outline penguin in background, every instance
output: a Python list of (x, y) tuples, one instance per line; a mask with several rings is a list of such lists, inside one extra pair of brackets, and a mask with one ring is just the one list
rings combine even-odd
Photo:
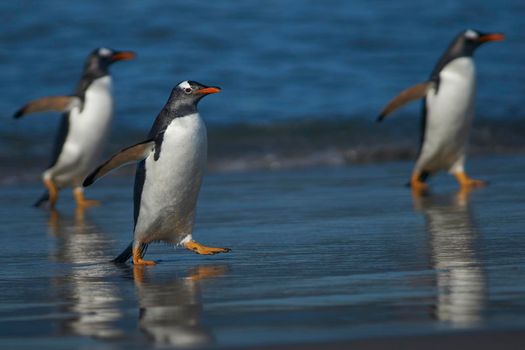
[(197, 109), (197, 104), (204, 96), (220, 92), (219, 88), (206, 86), (194, 81), (183, 81), (174, 88), (166, 104), (157, 117), (151, 129), (147, 140), (122, 150), (92, 172), (85, 180), (83, 184), (86, 188), (110, 171), (128, 163), (139, 162), (136, 172), (134, 190), (134, 237), (132, 242), (113, 262), (124, 263), (132, 257), (134, 265), (154, 265), (155, 262), (142, 259), (149, 243), (160, 241), (173, 245), (180, 245), (198, 254), (210, 255), (229, 252), (231, 249), (208, 247), (194, 241), (192, 237), (197, 200), (207, 160), (207, 134), (206, 127)]
[(455, 176), (462, 188), (470, 188), (487, 185), (484, 181), (472, 179), (466, 174), (465, 165), (467, 144), (474, 113), (474, 106), (476, 83), (476, 75), (473, 57), (474, 52), (478, 47), (487, 42), (504, 40), (504, 35), (499, 33), (484, 33), (469, 29), (458, 34), (438, 62), (427, 81), (411, 87), (403, 91), (388, 103), (379, 116), (378, 121), (382, 121), (390, 113), (409, 102), (418, 99), (424, 98), (422, 117), (422, 134), (418, 158), (412, 173), (410, 182), (413, 192), (418, 193), (426, 190), (428, 186), (425, 182), (429, 177), (439, 171), (444, 170)]
[(30, 113), (56, 111), (63, 113), (58, 132), (54, 144), (50, 165), (42, 176), (46, 191), (33, 206), (37, 207), (48, 201), (51, 209), (55, 208), (59, 190), (68, 187), (73, 187), (73, 194), (78, 208), (86, 208), (99, 202), (85, 199), (83, 194), (82, 181), (96, 163), (108, 136), (113, 111), (112, 80), (108, 68), (117, 61), (134, 59), (135, 53), (128, 51), (117, 51), (106, 48), (97, 48), (87, 56), (82, 76), (73, 95), (64, 96), (50, 96), (31, 101), (17, 111), (14, 115), (15, 120)]

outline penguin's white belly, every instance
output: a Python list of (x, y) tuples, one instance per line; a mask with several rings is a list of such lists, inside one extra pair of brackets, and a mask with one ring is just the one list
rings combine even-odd
[(425, 135), (421, 152), (416, 167), (420, 170), (432, 171), (449, 170), (458, 160), (464, 156), (474, 112), (475, 84), (475, 67), (471, 58), (464, 57), (453, 60), (440, 72), (440, 82), (437, 95), (433, 89), (427, 94), (427, 111)]
[(82, 110), (79, 108), (72, 109), (69, 116), (69, 130), (61, 152), (55, 165), (49, 170), (57, 183), (61, 186), (65, 186), (80, 183), (83, 179), (94, 167), (102, 150), (105, 145), (109, 131), (113, 108), (113, 104), (111, 88), (111, 78), (108, 76), (94, 80), (85, 93), (85, 99)]
[(140, 209), (135, 230), (135, 240), (145, 243), (156, 241), (165, 241), (173, 244), (177, 244), (188, 235), (192, 233), (197, 200), (207, 159), (207, 137), (205, 124), (197, 113), (180, 118), (175, 118), (168, 127), (164, 135), (159, 158), (155, 161), (153, 152), (146, 158), (145, 165), (146, 173), (141, 198)]

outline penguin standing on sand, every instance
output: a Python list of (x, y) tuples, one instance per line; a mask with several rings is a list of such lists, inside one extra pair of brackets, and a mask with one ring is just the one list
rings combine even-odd
[(452, 42), (433, 70), (429, 80), (414, 86), (403, 91), (389, 103), (380, 114), (378, 121), (382, 120), (390, 113), (399, 107), (413, 100), (423, 98), (422, 136), (418, 159), (412, 173), (410, 184), (415, 193), (427, 189), (426, 179), (438, 171), (445, 170), (454, 175), (462, 188), (476, 187), (486, 185), (483, 181), (471, 179), (466, 173), (464, 167), (467, 143), (474, 114), (475, 84), (475, 67), (473, 59), (473, 52), (482, 44), (492, 41), (500, 41), (504, 39), (504, 35), (499, 33), (483, 33), (470, 29), (460, 33)]
[(112, 81), (108, 69), (112, 63), (122, 60), (129, 60), (134, 58), (134, 53), (127, 51), (118, 52), (107, 48), (97, 48), (87, 58), (81, 79), (74, 94), (69, 96), (58, 96), (46, 97), (30, 102), (16, 112), (13, 118), (19, 118), (29, 113), (53, 111), (59, 111), (64, 112), (55, 142), (50, 166), (43, 174), (43, 181), (47, 190), (35, 204), (37, 207), (48, 200), (51, 208), (55, 207), (59, 190), (70, 186), (74, 188), (73, 192), (78, 208), (84, 208), (99, 202), (84, 199), (81, 182), (93, 167), (104, 146), (108, 133), (113, 110)]
[(228, 252), (229, 248), (214, 248), (205, 246), (193, 241), (192, 236), (197, 200), (207, 159), (207, 134), (205, 125), (197, 110), (197, 104), (206, 95), (220, 92), (219, 88), (206, 86), (193, 81), (183, 81), (174, 88), (168, 101), (157, 117), (151, 129), (147, 140), (122, 150), (91, 173), (82, 184), (88, 186), (111, 170), (131, 162), (140, 162), (136, 171), (134, 191), (134, 240), (113, 262), (124, 263), (132, 257), (134, 265), (154, 265), (155, 261), (149, 261), (142, 259), (149, 243), (161, 241), (174, 245), (179, 244), (196, 253), (209, 255)]

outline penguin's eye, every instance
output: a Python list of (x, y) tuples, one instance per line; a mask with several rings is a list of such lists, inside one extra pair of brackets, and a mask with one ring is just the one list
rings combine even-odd
[(184, 89), (184, 91), (186, 94), (190, 94), (193, 90), (190, 88), (188, 87)]

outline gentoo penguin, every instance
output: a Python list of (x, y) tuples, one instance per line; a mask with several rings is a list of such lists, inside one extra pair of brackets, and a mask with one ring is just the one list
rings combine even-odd
[(491, 41), (499, 41), (504, 39), (504, 35), (499, 33), (483, 33), (470, 29), (462, 32), (454, 39), (435, 67), (428, 80), (403, 91), (386, 106), (379, 116), (378, 121), (382, 120), (390, 113), (399, 107), (415, 99), (423, 98), (422, 135), (418, 158), (412, 173), (410, 184), (414, 191), (419, 192), (427, 188), (425, 181), (431, 175), (441, 170), (445, 170), (454, 175), (462, 188), (481, 186), (485, 185), (483, 181), (471, 179), (466, 173), (464, 167), (467, 143), (474, 112), (475, 87), (475, 67), (473, 59), (473, 52), (482, 44)]
[(129, 60), (134, 58), (134, 53), (127, 51), (117, 51), (106, 48), (98, 48), (89, 54), (85, 64), (82, 76), (74, 94), (67, 96), (58, 96), (46, 97), (29, 102), (14, 114), (14, 119), (30, 113), (53, 111), (59, 111), (64, 112), (55, 142), (50, 165), (43, 175), (43, 181), (47, 190), (35, 204), (37, 207), (48, 200), (51, 208), (55, 207), (59, 190), (70, 186), (74, 188), (73, 192), (78, 208), (84, 208), (98, 203), (94, 201), (86, 200), (83, 194), (82, 181), (93, 167), (104, 146), (109, 130), (113, 107), (112, 88), (112, 80), (108, 70), (109, 66), (115, 62), (122, 60)]
[(209, 87), (193, 81), (183, 81), (174, 88), (166, 104), (157, 117), (151, 129), (147, 140), (122, 150), (92, 172), (85, 180), (83, 185), (88, 186), (111, 170), (131, 162), (140, 162), (136, 171), (134, 191), (134, 240), (113, 262), (124, 263), (132, 256), (134, 265), (152, 265), (156, 262), (143, 260), (143, 256), (149, 243), (159, 241), (174, 245), (179, 244), (199, 254), (214, 254), (228, 252), (228, 248), (217, 248), (207, 247), (194, 241), (192, 235), (197, 200), (207, 159), (207, 134), (205, 125), (197, 110), (197, 104), (203, 97), (221, 91), (216, 87)]

